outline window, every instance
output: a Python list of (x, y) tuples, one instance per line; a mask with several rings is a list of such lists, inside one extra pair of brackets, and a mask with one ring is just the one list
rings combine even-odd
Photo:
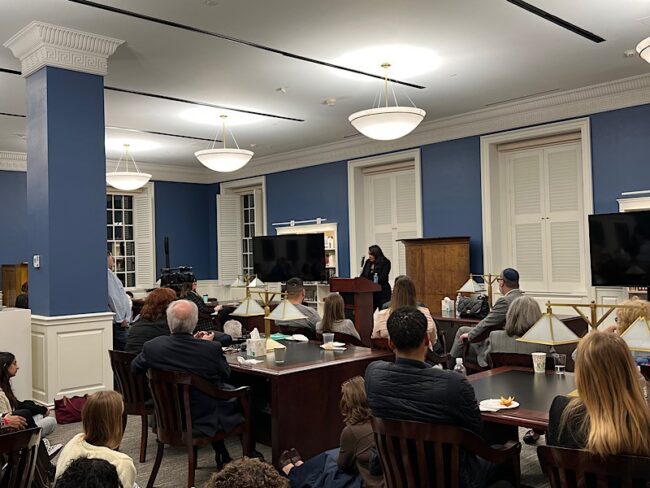
[(134, 231), (133, 204), (133, 196), (129, 195), (113, 194), (108, 193), (106, 197), (107, 205), (107, 244), (108, 250), (112, 253), (115, 264), (115, 273), (125, 287), (135, 287), (136, 283), (136, 261)]
[(242, 233), (242, 261), (243, 265), (242, 274), (253, 275), (253, 257), (252, 240), (255, 235), (255, 196), (253, 192), (249, 194), (244, 194), (241, 196), (242, 202), (242, 220), (243, 224)]
[(107, 188), (106, 202), (107, 242), (107, 248), (112, 254), (114, 258), (116, 275), (127, 289), (143, 289), (152, 288), (155, 282), (154, 219), (154, 183), (149, 183), (140, 190), (133, 192), (121, 192), (111, 188)]

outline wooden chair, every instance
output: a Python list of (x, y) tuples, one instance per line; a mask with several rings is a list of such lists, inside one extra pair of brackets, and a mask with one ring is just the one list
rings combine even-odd
[(650, 365), (641, 365), (640, 367), (642, 375), (644, 376), (647, 381), (650, 381)]
[(498, 325), (487, 329), (470, 341), (466, 340), (463, 345), (463, 355), (462, 353), (463, 363), (468, 373), (469, 374), (484, 371), (490, 369), (490, 367), (481, 367), (476, 360), (470, 359), (469, 353), (471, 344), (477, 344), (487, 340), (491, 332), (497, 330), (502, 330), (505, 326), (505, 322)]
[[(148, 416), (154, 414), (154, 409), (150, 399), (149, 388), (143, 375), (136, 375), (131, 370), (131, 362), (136, 356), (135, 354), (119, 351), (109, 350), (110, 361), (116, 380), (118, 391), (122, 394), (124, 403), (123, 425), (123, 429), (126, 430), (127, 419), (128, 415), (136, 415), (141, 417), (141, 433), (140, 454), (139, 461), (143, 464), (146, 460), (146, 453), (148, 438)], [(146, 403), (149, 399), (149, 405)]]
[(650, 481), (650, 458), (620, 455), (603, 458), (583, 450), (546, 446), (539, 446), (537, 450), (538, 458), (543, 471), (548, 478), (552, 488), (597, 488), (646, 486)]
[(310, 340), (316, 340), (317, 336), (316, 332), (310, 328), (304, 327), (297, 327), (286, 325), (281, 325), (276, 323), (279, 332), (286, 335), (301, 334), (305, 336)]
[[(362, 341), (354, 336), (338, 332), (334, 332), (334, 341), (361, 347), (367, 347), (361, 342)], [(323, 341), (322, 333), (316, 333), (316, 341)]]
[(5, 459), (6, 465), (3, 469), (2, 476), (0, 483), (0, 488), (30, 488), (33, 480), (37, 460), (39, 444), (41, 439), (41, 428), (33, 428), (0, 435), (0, 453), (4, 455)]
[[(197, 447), (235, 436), (240, 436), (244, 456), (250, 456), (252, 448), (252, 439), (250, 401), (250, 388), (246, 386), (231, 390), (221, 390), (201, 377), (188, 373), (162, 371), (151, 369), (147, 374), (154, 402), (157, 425), (157, 452), (155, 462), (146, 488), (153, 487), (163, 456), (165, 444), (172, 446), (187, 448), (188, 466), (187, 488), (193, 487), (197, 462)], [(240, 401), (244, 418), (244, 422), (229, 432), (219, 432), (213, 437), (197, 436), (193, 435), (190, 401), (190, 392), (193, 388), (216, 399), (225, 400), (236, 398)]]
[(510, 441), (499, 449), (490, 448), (479, 436), (468, 430), (459, 427), (416, 422), (375, 418), (371, 418), (372, 425), (387, 488), (456, 488), (460, 487), (461, 451), (479, 456), (485, 460), (497, 464), (506, 464), (510, 466), (514, 485), (519, 487), (520, 473), (520, 456), (521, 446), (518, 442)]

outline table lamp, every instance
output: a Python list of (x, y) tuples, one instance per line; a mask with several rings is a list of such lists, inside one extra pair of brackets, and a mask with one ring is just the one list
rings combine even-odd
[(265, 283), (260, 280), (256, 275), (255, 278), (246, 285), (249, 288), (263, 288), (265, 287)]
[(551, 354), (555, 353), (553, 346), (558, 345), (576, 343), (581, 340), (565, 323), (552, 313), (551, 303), (547, 303), (547, 312), (521, 337), (516, 339), (517, 341), (551, 346)]
[[(460, 293), (482, 293), (487, 291), (489, 308), (491, 309), (493, 304), (493, 285), (497, 280), (499, 275), (489, 273), (487, 274), (470, 274), (469, 278), (458, 291)], [(484, 282), (482, 285), (475, 281), (472, 277), (479, 277), (483, 278)]]
[(636, 320), (621, 334), (621, 338), (626, 342), (631, 351), (650, 353), (650, 324), (645, 316), (641, 316)]
[(471, 273), (469, 278), (456, 292), (463, 293), (480, 293), (485, 291), (484, 286), (480, 284), (473, 279), (473, 275)]
[(246, 276), (238, 275), (236, 279), (229, 285), (232, 287), (246, 287), (248, 283), (246, 279)]

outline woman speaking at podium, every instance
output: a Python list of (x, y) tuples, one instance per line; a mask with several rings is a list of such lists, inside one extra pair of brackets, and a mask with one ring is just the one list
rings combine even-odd
[(391, 287), (389, 283), (389, 275), (391, 268), (391, 261), (385, 257), (381, 248), (377, 245), (371, 245), (368, 251), (368, 257), (363, 266), (361, 277), (366, 278), (381, 286), (381, 291), (373, 292), (373, 310), (381, 309), (383, 303), (390, 301), (391, 297)]

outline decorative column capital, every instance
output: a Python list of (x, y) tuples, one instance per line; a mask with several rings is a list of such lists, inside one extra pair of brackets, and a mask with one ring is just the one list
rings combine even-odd
[(107, 72), (107, 60), (124, 41), (112, 38), (36, 21), (32, 21), (3, 44), (22, 62), (22, 76), (26, 77), (44, 66), (50, 66), (105, 76)]

